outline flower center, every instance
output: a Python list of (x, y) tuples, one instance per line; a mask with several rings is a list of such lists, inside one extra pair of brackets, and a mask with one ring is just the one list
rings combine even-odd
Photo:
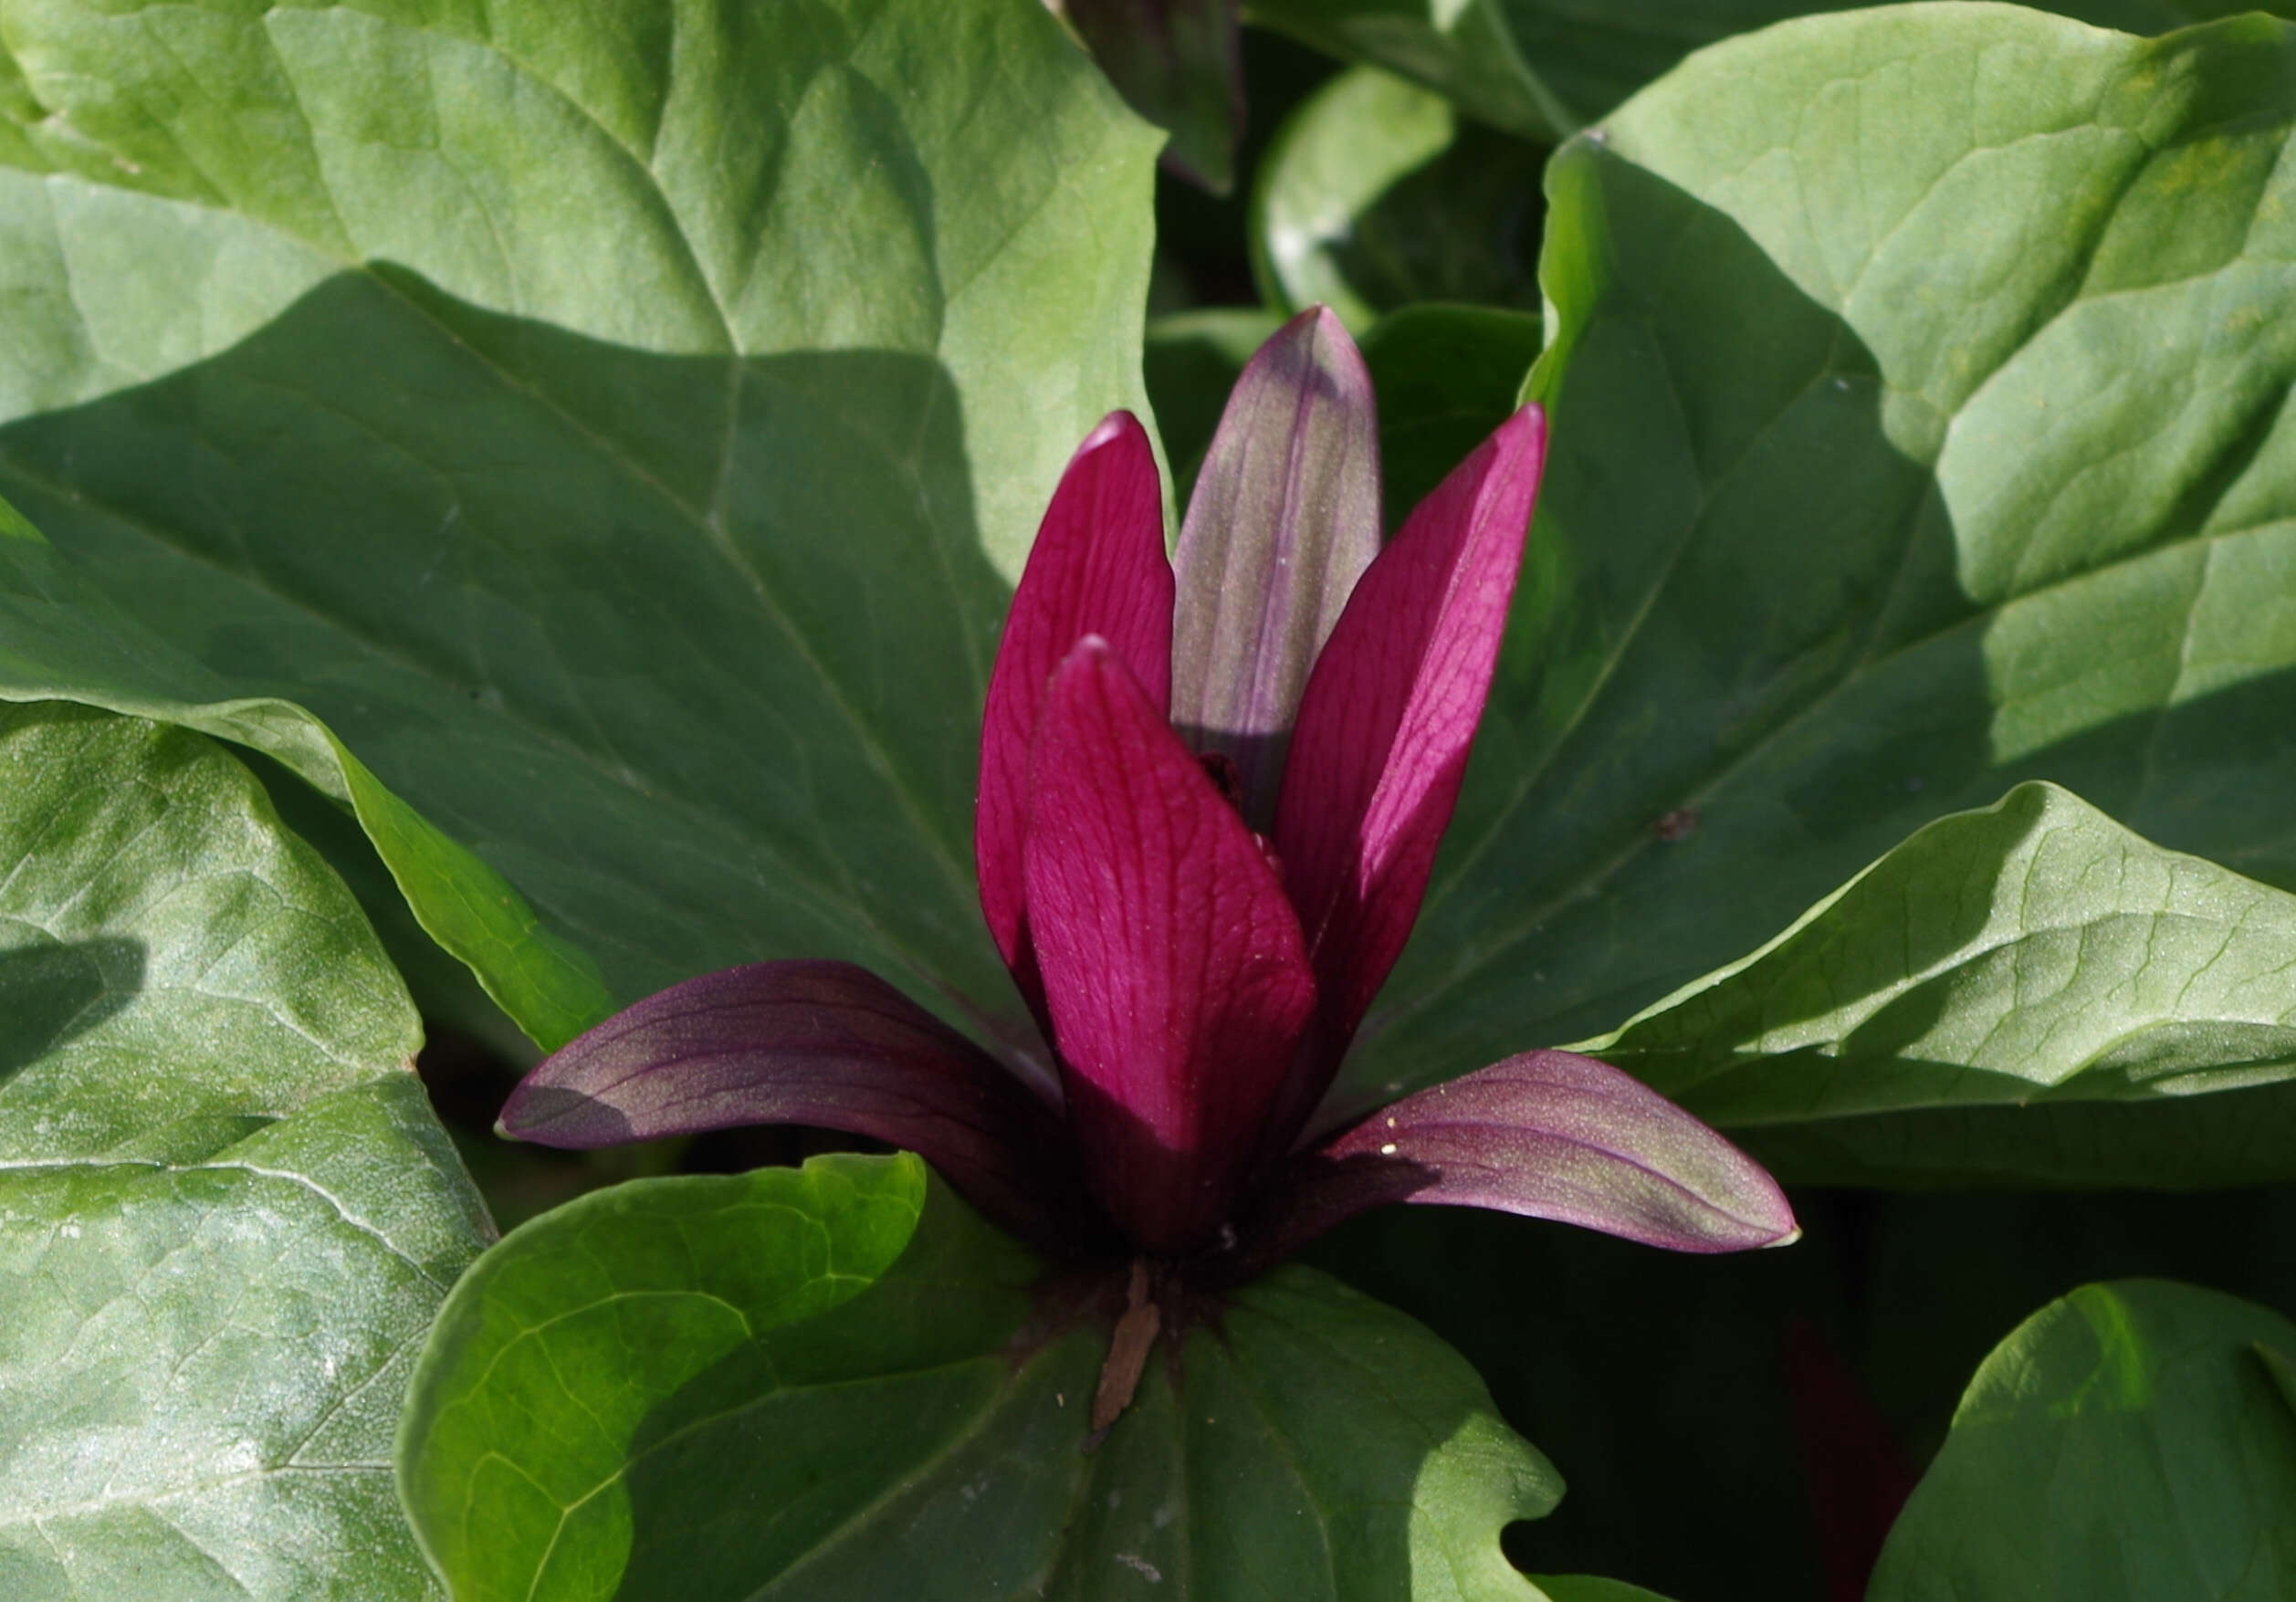
[(1224, 752), (1215, 750), (1203, 753), (1198, 759), (1202, 770), (1224, 800), (1241, 814), (1242, 808), (1242, 776), (1237, 763)]

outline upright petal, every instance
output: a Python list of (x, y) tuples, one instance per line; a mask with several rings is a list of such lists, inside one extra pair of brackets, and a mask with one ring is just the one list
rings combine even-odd
[(1040, 1245), (1075, 1244), (1081, 1196), (1066, 1136), (1056, 1117), (986, 1054), (863, 968), (833, 961), (781, 961), (733, 968), (685, 981), (619, 1012), (544, 1060), (516, 1087), (497, 1126), (502, 1134), (543, 1145), (582, 1149), (744, 1125), (803, 1124), (880, 1139), (916, 1151), (990, 1219)]
[(1106, 639), (1159, 710), (1169, 703), (1174, 580), (1165, 553), (1160, 483), (1147, 435), (1130, 413), (1117, 412), (1104, 419), (1078, 447), (1054, 492), (1012, 600), (991, 678), (984, 710), (976, 822), (977, 873), (983, 911), (993, 938), (1033, 1010), (1043, 1019), (1042, 988), (1030, 946), (1022, 869), (1029, 754), (1047, 685), (1055, 667), (1088, 633)]
[(1800, 1233), (1785, 1197), (1765, 1170), (1719, 1135), (1627, 1073), (1592, 1058), (1553, 1050), (1527, 1052), (1405, 1098), (1296, 1159), (1248, 1250), (1278, 1259), (1347, 1217), (1374, 1206), (1400, 1201), (1477, 1207), (1558, 1220), (1679, 1251), (1715, 1252), (1788, 1243)]
[(1110, 647), (1096, 639), (1081, 644), (1054, 676), (1034, 750), (1024, 875), (1036, 948), (1086, 1178), (1140, 1247), (1167, 1255), (1188, 1251), (1223, 1222), (1274, 1094), (1313, 1007), (1314, 990), (1296, 920), (1263, 850)]
[(1336, 315), (1319, 306), (1295, 317), (1260, 348), (1235, 383), (1197, 480), (1175, 557), (1178, 593), (1174, 633), (1171, 720), (1198, 751), (1222, 753), (1237, 765), (1244, 816), (1257, 831), (1272, 826), (1286, 748), (1313, 663), (1379, 546), (1381, 495), (1375, 401), (1366, 364)]
[(1418, 508), (1363, 577), (1309, 678), (1292, 746), (1274, 839), (1311, 948), (1330, 1046), (1326, 1074), (1410, 936), (1439, 841), (1448, 824), (1495, 665), (1546, 446), (1543, 414), (1528, 406), (1496, 429)]

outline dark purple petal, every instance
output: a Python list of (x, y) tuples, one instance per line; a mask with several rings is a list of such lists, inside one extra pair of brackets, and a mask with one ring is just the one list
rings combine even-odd
[(1233, 148), (1245, 114), (1236, 0), (1065, 0), (1060, 5), (1112, 82), (1138, 113), (1171, 133), (1162, 159), (1167, 166), (1216, 194), (1225, 194), (1232, 184)]
[(1159, 710), (1169, 703), (1174, 581), (1165, 552), (1160, 481), (1147, 435), (1131, 414), (1118, 412), (1103, 420), (1075, 451), (1053, 497), (1012, 601), (992, 671), (984, 710), (976, 823), (977, 872), (983, 912), (998, 948), (1039, 1020), (1043, 1019), (1042, 989), (1029, 939), (1022, 868), (1029, 754), (1045, 689), (1054, 670), (1085, 635), (1106, 638)]
[(1379, 545), (1380, 490), (1376, 409), (1368, 371), (1337, 316), (1317, 307), (1292, 319), (1256, 352), (1234, 386), (1199, 475), (1175, 557), (1178, 593), (1173, 645), (1171, 721), (1199, 751), (1222, 753), (1236, 763), (1245, 818), (1262, 832), (1272, 827), (1285, 750), (1312, 665)]
[(1448, 825), (1494, 668), (1545, 450), (1544, 414), (1528, 406), (1504, 423), (1423, 501), (1359, 581), (1306, 686), (1285, 775), (1274, 840), (1312, 953), (1321, 998), (1320, 1046), (1286, 1089), (1282, 1121), (1297, 1129), (1322, 1094), (1353, 1031), (1409, 937), (1439, 843)]
[(613, 1016), (547, 1058), (523, 1079), (504, 1107), (498, 1131), (519, 1139), (577, 1150), (745, 1125), (802, 1124), (876, 1138), (917, 1152), (987, 1217), (1039, 1245), (1071, 1245), (1085, 1224), (1067, 1136), (1055, 1116), (991, 1058), (865, 969), (833, 961), (782, 961), (736, 967), (675, 985)]
[(1028, 903), (1074, 1128), (1090, 1182), (1140, 1247), (1166, 1254), (1185, 1251), (1222, 1223), (1315, 995), (1295, 917), (1262, 849), (1109, 646), (1089, 639), (1055, 673), (1038, 732), (1024, 857)]
[(1393, 1201), (1471, 1206), (1557, 1220), (1680, 1251), (1716, 1252), (1788, 1243), (1800, 1233), (1784, 1195), (1764, 1169), (1714, 1131), (1627, 1073), (1589, 1057), (1549, 1050), (1525, 1053), (1399, 1101), (1295, 1160), (1252, 1243), (1253, 1256), (1281, 1257), (1358, 1211)]

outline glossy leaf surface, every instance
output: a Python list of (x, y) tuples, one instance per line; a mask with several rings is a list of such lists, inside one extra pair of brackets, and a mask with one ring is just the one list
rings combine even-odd
[(2296, 1586), (2296, 1427), (2267, 1366), (2296, 1353), (2296, 1325), (2270, 1310), (2213, 1292), (2156, 1280), (2088, 1285), (2033, 1315), (1986, 1359), (1956, 1411), (1951, 1434), (1892, 1532), (1869, 1592), (1873, 1602), (2130, 1602), (2170, 1596), (2219, 1602), (2266, 1602)]
[(1749, 958), (1700, 980), (1587, 1049), (1632, 1071), (1705, 1118), (1737, 1127), (1840, 1119), (1826, 1136), (1847, 1148), (1887, 1152), (1900, 1164), (1967, 1176), (1968, 1147), (1943, 1138), (1913, 1140), (1883, 1115), (1912, 1107), (2018, 1108), (2039, 1114), (2064, 1102), (2135, 1102), (2273, 1084), (2296, 1075), (2296, 897), (2198, 859), (2156, 849), (2064, 791), (2030, 783), (1990, 809), (1945, 818), (1918, 832)]
[[(2296, 780), (2296, 436), (2281, 416), (2296, 347), (2260, 332), (2296, 324), (2296, 272), (2280, 241), (2282, 153), (2296, 119), (2296, 45), (2275, 23), (2238, 20), (2146, 43), (2010, 7), (1943, 5), (1807, 19), (1703, 54), (1556, 158), (1544, 276), (1558, 318), (1530, 387), (1550, 405), (1556, 442), (1489, 716), (1416, 936), (1353, 1066), (1358, 1105), (1543, 1041), (1583, 1040), (1759, 945), (1925, 822), (2052, 779), (2162, 846), (2200, 853), (2264, 883), (2296, 884), (2280, 793)], [(2130, 1147), (2105, 1178), (2144, 1178), (2158, 1155)], [(2039, 1125), (2026, 1158), (2056, 1160)]]
[[(217, 1), (155, 9), (58, 4), (10, 15), (14, 91), (0, 120), (0, 282), (18, 311), (0, 367), (0, 487), (56, 544), (0, 540), (0, 623), (6, 694), (65, 696), (177, 718), (252, 743), (351, 800), (427, 924), (482, 970), (507, 1008), (548, 1044), (665, 983), (764, 955), (851, 957), (959, 1011), (1017, 1010), (980, 925), (966, 842), (988, 654), (1022, 555), (1068, 453), (1106, 411), (1139, 403), (1137, 369), (1155, 140), (1038, 3), (568, 5), (516, 0), (474, 14), (321, 5), (266, 10)], [(434, 839), (395, 794), (478, 857)]]
[(204, 738), (78, 707), (47, 705), (0, 710), (0, 1258), (10, 1287), (0, 1366), (0, 1589), (20, 1602), (394, 1601), (439, 1596), (407, 1533), (391, 1484), (390, 1454), (401, 1395), (445, 1290), (492, 1231), (410, 1068), (420, 1037), (413, 1007), (350, 895), (306, 845), (281, 829), (253, 778)]
[(1411, 1322), (1308, 1270), (1287, 1270), (1236, 1296), (1219, 1330), (1192, 1333), (1175, 1379), (1158, 1347), (1132, 1408), (1089, 1452), (1086, 1415), (1109, 1324), (1031, 1324), (1035, 1262), (969, 1214), (914, 1158), (832, 1157), (740, 1177), (645, 1181), (592, 1195), (512, 1234), (457, 1286), (422, 1367), (404, 1435), (403, 1480), (417, 1527), (464, 1602), (627, 1596), (848, 1597), (1244, 1598), (1536, 1597), (1498, 1554), (1499, 1527), (1551, 1508), (1560, 1485), (1542, 1459), (1498, 1423), (1473, 1371)]
[[(1581, 0), (1250, 0), (1249, 16), (1337, 54), (1379, 65), (1427, 84), (1485, 121), (1536, 137), (1559, 137), (1602, 114), (1705, 45), (1798, 16), (1851, 6), (1799, 0), (1608, 0), (1597, 6)], [(2046, 9), (2105, 27), (2151, 35), (2251, 9), (2287, 15), (2285, 5), (2229, 0), (2060, 0)]]

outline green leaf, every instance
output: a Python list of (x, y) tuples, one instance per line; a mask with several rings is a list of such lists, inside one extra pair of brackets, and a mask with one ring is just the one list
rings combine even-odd
[(1908, 1142), (1885, 1115), (1906, 1109), (2175, 1098), (2288, 1081), (2296, 1071), (2296, 896), (2249, 881), (2206, 861), (2157, 849), (2060, 789), (2022, 785), (1991, 810), (1954, 815), (1924, 828), (1753, 955), (1694, 982), (1584, 1049), (1634, 1073), (1706, 1119), (1736, 1128), (1844, 1118), (1838, 1140), (1885, 1152), (1906, 1167), (1957, 1165), (1966, 1156), (1948, 1141)]
[[(2296, 119), (2296, 41), (2256, 17), (2144, 43), (2013, 7), (1935, 5), (1804, 20), (1707, 51), (1556, 157), (1544, 274), (1556, 319), (1530, 389), (1552, 408), (1555, 444), (1492, 707), (1427, 907), (1351, 1082), (1364, 1100), (1536, 1044), (1588, 1038), (1755, 948), (1924, 823), (2039, 778), (2062, 784), (2160, 845), (2205, 855), (2263, 883), (2296, 886), (2296, 844), (2281, 804), (2296, 769), (2296, 428), (2281, 416), (2296, 361), (2296, 247), (2283, 159)], [(2037, 1120), (2025, 1157), (2055, 1161)], [(2144, 1178), (2151, 1157), (2133, 1151), (2120, 1178)]]
[(1414, 1323), (1307, 1269), (1286, 1270), (1236, 1295), (1213, 1325), (1190, 1331), (1177, 1373), (1158, 1346), (1131, 1408), (1096, 1448), (1085, 1437), (1110, 1322), (1072, 1286), (1034, 1286), (1040, 1266), (957, 1202), (915, 1157), (819, 1157), (802, 1169), (637, 1182), (588, 1196), (512, 1233), (464, 1278), (442, 1313), (411, 1396), (401, 1443), (402, 1487), (419, 1534), (462, 1602), (672, 1595), (696, 1602), (750, 1597), (1055, 1597), (1536, 1598), (1498, 1553), (1501, 1525), (1549, 1510), (1561, 1489), (1550, 1467), (1497, 1419), (1473, 1371)]
[(1155, 319), (1148, 327), (1143, 355), (1144, 376), (1158, 435), (1169, 457), (1180, 508), (1184, 506), (1235, 381), (1255, 350), (1283, 324), (1283, 315), (1267, 309), (1219, 308), (1178, 313)]
[(1425, 304), (1403, 308), (1386, 316), (1371, 329), (1361, 345), (1379, 401), (1386, 524), (1391, 530), (1518, 406), (1525, 379), (1540, 351), (1544, 326), (1537, 314), (1491, 307)]
[[(1360, 342), (1373, 381), (1379, 410), (1386, 528), (1391, 529), (1516, 407), (1525, 378), (1540, 351), (1543, 322), (1536, 314), (1490, 307), (1428, 304), (1405, 307), (1379, 319)], [(1222, 309), (1178, 314), (1153, 321), (1148, 330), (1144, 369), (1158, 426), (1184, 501), (1236, 377), (1255, 350), (1283, 321), (1281, 314), (1263, 310)]]
[(393, 1490), (388, 1456), (400, 1398), (435, 1308), (491, 1229), (410, 1067), (420, 1036), (411, 1003), (346, 889), (277, 819), (248, 773), (201, 737), (78, 707), (32, 705), (0, 715), (0, 1257), (12, 1288), (0, 1365), (0, 1591), (14, 1599), (372, 1601), (438, 1596), (406, 1532)]
[(1960, 1404), (1947, 1441), (1892, 1532), (1869, 1592), (1872, 1602), (2144, 1602), (2162, 1597), (2265, 1602), (2296, 1587), (2296, 1425), (2252, 1349), (2259, 1341), (2296, 1350), (2296, 1325), (2270, 1310), (2215, 1293), (2163, 1282), (2128, 1281), (2084, 1287), (2033, 1315), (1987, 1358)]
[[(1850, 0), (1831, 5), (1798, 0), (1614, 0), (1591, 7), (1580, 0), (1249, 0), (1246, 16), (1337, 55), (1377, 64), (1425, 84), (1494, 126), (1539, 139), (1570, 133), (1663, 74), (1701, 46), (1809, 13), (1849, 8)], [(2147, 35), (2251, 10), (2291, 15), (2283, 0), (2063, 0), (2046, 8), (2102, 26)]]
[(1448, 101), (1388, 73), (1362, 67), (1339, 75), (1291, 113), (1266, 151), (1255, 182), (1250, 220), (1253, 266), (1264, 297), (1295, 310), (1326, 303), (1359, 335), (1383, 312), (1423, 299), (1481, 302), (1537, 309), (1540, 296), (1531, 266), (1539, 217), (1536, 183), (1546, 152), (1515, 139), (1458, 120)]
[(2291, 1356), (2288, 1352), (2259, 1341), (2253, 1348), (2278, 1393), (2290, 1408), (2291, 1420), (2296, 1420), (2296, 1356)]
[(162, 9), (57, 3), (12, 16), (6, 43), (22, 79), (0, 126), (0, 274), (19, 330), (0, 360), (0, 487), (56, 544), (0, 539), (0, 694), (68, 697), (182, 721), (264, 749), (355, 810), (421, 918), (538, 1041), (554, 1044), (611, 1006), (703, 969), (773, 954), (861, 959), (959, 1014), (1017, 1011), (973, 906), (968, 833), (980, 693), (1008, 588), (1062, 463), (1103, 412), (1137, 404), (1155, 133), (1133, 117), (1037, 1), (568, 5), (510, 0), (468, 16), (330, 3), (270, 10), (211, 0)]
[(1618, 1580), (1588, 1576), (1542, 1576), (1536, 1577), (1536, 1583), (1552, 1602), (1668, 1602), (1656, 1593)]
[(1217, 194), (1226, 194), (1233, 182), (1235, 146), (1244, 111), (1239, 33), (1232, 0), (1163, 0), (1147, 6), (1131, 0), (1064, 0), (1058, 9), (1131, 106), (1171, 135), (1162, 157), (1166, 165)]

